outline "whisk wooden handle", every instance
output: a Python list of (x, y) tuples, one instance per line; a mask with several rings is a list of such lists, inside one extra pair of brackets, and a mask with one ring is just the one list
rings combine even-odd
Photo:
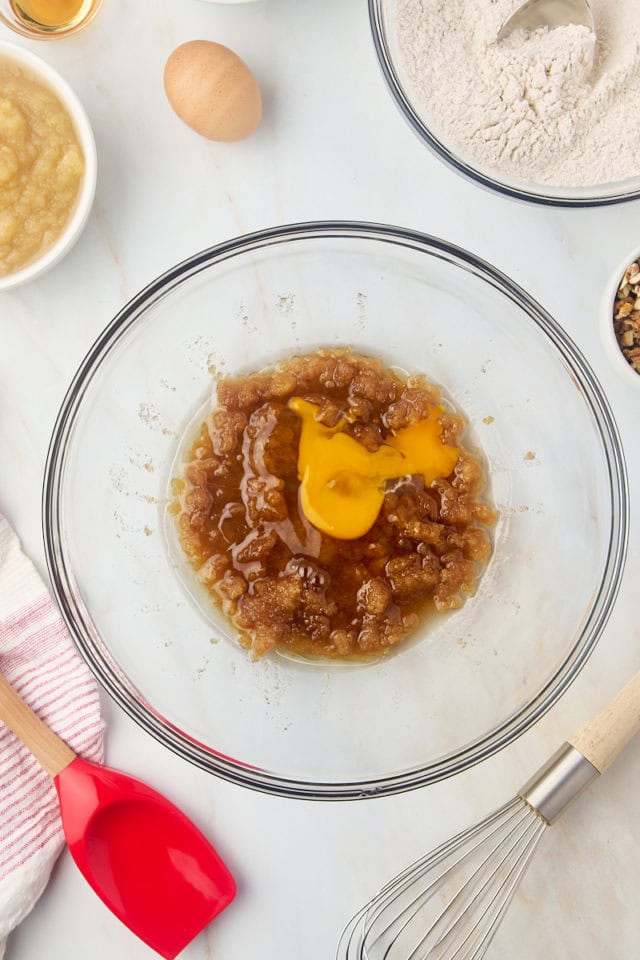
[(609, 767), (629, 741), (640, 729), (640, 671), (618, 693), (597, 715), (582, 725), (568, 741), (576, 749), (601, 773)]
[(25, 745), (51, 777), (55, 777), (75, 759), (75, 754), (68, 745), (43, 723), (35, 713), (31, 710), (5, 678), (0, 673), (0, 722), (4, 722)]

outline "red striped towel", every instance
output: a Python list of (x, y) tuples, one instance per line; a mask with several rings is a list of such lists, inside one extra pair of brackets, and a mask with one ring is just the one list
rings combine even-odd
[[(97, 686), (90, 672), (77, 653), (58, 611), (33, 565), (23, 553), (18, 540), (5, 519), (0, 514), (0, 671), (41, 718), (77, 752), (91, 760), (102, 761), (103, 730)], [(4, 954), (6, 937), (30, 910), (46, 886), (52, 867), (64, 844), (55, 788), (51, 780), (9, 730), (0, 721), (0, 960)]]

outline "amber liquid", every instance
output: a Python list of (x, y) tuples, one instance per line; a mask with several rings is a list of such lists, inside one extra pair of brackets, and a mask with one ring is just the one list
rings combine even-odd
[(77, 28), (90, 18), (100, 4), (102, 0), (10, 0), (11, 7), (15, 15), (23, 26), (32, 32), (45, 33), (65, 32)]

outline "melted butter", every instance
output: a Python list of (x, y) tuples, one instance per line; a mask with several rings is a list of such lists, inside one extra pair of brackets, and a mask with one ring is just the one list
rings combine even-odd
[(376, 521), (384, 499), (386, 481), (420, 473), (428, 487), (435, 479), (450, 475), (458, 459), (459, 449), (444, 444), (439, 419), (443, 411), (442, 407), (434, 405), (427, 419), (408, 426), (392, 436), (374, 452), (370, 452), (361, 444), (343, 431), (344, 418), (335, 427), (328, 427), (317, 421), (318, 406), (295, 396), (288, 405), (303, 421), (298, 454), (298, 473), (301, 484), (300, 495), (302, 509), (308, 520), (321, 531), (338, 539), (355, 539), (367, 533)]

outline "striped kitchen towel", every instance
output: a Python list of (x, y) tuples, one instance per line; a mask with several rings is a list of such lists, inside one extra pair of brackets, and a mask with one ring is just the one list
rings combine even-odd
[[(77, 752), (92, 760), (102, 760), (103, 725), (96, 682), (76, 651), (57, 609), (38, 573), (22, 551), (18, 540), (6, 520), (0, 514), (0, 671), (41, 718)], [(0, 721), (0, 960), (4, 955), (6, 939), (9, 933), (28, 913), (45, 888), (54, 863), (64, 844), (55, 788), (51, 780), (9, 730)]]

